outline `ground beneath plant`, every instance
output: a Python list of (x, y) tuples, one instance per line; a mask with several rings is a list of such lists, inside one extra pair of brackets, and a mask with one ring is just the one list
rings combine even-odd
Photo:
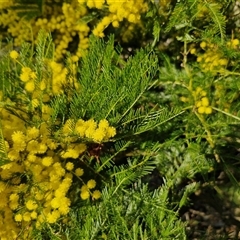
[(211, 189), (207, 189), (194, 196), (191, 200), (191, 204), (182, 215), (182, 220), (187, 222), (186, 230), (187, 230), (189, 240), (235, 240), (240, 239), (240, 204), (237, 206), (236, 202), (230, 200), (229, 195), (224, 197), (219, 195), (215, 190)]

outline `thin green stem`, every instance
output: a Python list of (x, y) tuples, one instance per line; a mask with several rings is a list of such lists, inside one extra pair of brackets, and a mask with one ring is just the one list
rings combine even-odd
[(232, 115), (232, 114), (227, 112), (215, 107), (212, 107), (212, 109), (213, 109), (224, 114), (237, 120), (240, 121), (240, 118), (234, 115)]
[(215, 158), (218, 163), (220, 163), (220, 158), (215, 149), (215, 141), (213, 140), (211, 132), (208, 127), (203, 116), (202, 116), (196, 112), (195, 113), (196, 117), (197, 116), (205, 130), (207, 134), (207, 135), (206, 139), (210, 145), (211, 148), (213, 149)]

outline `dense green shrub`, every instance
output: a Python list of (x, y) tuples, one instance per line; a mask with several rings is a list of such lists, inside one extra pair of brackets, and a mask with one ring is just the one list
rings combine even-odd
[(190, 202), (192, 195), (207, 188), (221, 192), (215, 182), (220, 172), (225, 172), (234, 188), (239, 189), (238, 183), (239, 145), (239, 59), (238, 6), (237, 1), (192, 0), (170, 1), (110, 1), (83, 0), (79, 1), (39, 1), (33, 5), (32, 1), (7, 2), (1, 5), (0, 21), (3, 47), (0, 60), (1, 118), (1, 152), (0, 191), (2, 198), (0, 202), (0, 239), (12, 238), (35, 239), (186, 239), (185, 225), (179, 218), (180, 210)]

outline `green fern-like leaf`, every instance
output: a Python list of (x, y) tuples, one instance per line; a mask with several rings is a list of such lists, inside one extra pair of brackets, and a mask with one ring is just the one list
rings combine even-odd
[(28, 20), (40, 15), (42, 13), (43, 1), (44, 0), (38, 0), (34, 1), (30, 0), (19, 0), (15, 2), (15, 4), (10, 8), (16, 11), (20, 17), (24, 17)]
[(109, 168), (113, 166), (114, 164), (113, 159), (118, 155), (123, 152), (127, 150), (127, 148), (133, 143), (130, 141), (126, 141), (120, 140), (122, 141), (117, 141), (114, 146), (115, 153), (110, 156), (108, 156), (101, 158), (101, 164), (98, 164), (96, 168), (96, 172), (100, 172), (101, 171), (105, 168)]
[(179, 109), (176, 108), (170, 109), (165, 108), (159, 111), (153, 112), (152, 112), (145, 116), (142, 120), (137, 127), (135, 132), (134, 133), (135, 135), (140, 134), (144, 132), (152, 130), (157, 127), (167, 122), (184, 113), (186, 111)]
[(225, 39), (226, 35), (226, 21), (223, 14), (221, 12), (221, 6), (217, 3), (209, 3), (208, 1), (204, 1), (204, 4), (207, 8), (210, 16), (213, 22), (213, 24), (210, 24), (206, 30), (204, 31), (206, 31), (210, 30), (211, 32), (216, 34), (219, 35), (220, 35), (222, 43)]
[(156, 72), (157, 68), (157, 58), (152, 54), (148, 54), (144, 51), (140, 51), (133, 57), (129, 59), (126, 63), (121, 63), (120, 56), (114, 47), (114, 42), (112, 36), (107, 44), (100, 40), (92, 38), (90, 40), (91, 44), (88, 55), (81, 61), (81, 70), (79, 73), (79, 82), (82, 88), (75, 95), (70, 106), (70, 111), (74, 119), (75, 118), (90, 118), (99, 119), (108, 118), (110, 122), (119, 123), (125, 116), (129, 114), (132, 109), (136, 104), (146, 90), (148, 89), (150, 81)]
[(172, 28), (180, 29), (184, 27), (188, 26), (188, 24), (187, 20), (189, 17), (186, 10), (187, 10), (187, 4), (184, 2), (186, 1), (182, 1), (177, 3), (172, 13), (171, 14), (169, 21), (165, 29), (166, 32), (168, 32), (172, 30)]
[(54, 58), (53, 57), (53, 55), (54, 47), (52, 38), (50, 34), (46, 33), (46, 31), (42, 30), (40, 30), (38, 34), (36, 48), (36, 62), (39, 67), (43, 67), (44, 63), (44, 61), (43, 61), (45, 58), (50, 59)]

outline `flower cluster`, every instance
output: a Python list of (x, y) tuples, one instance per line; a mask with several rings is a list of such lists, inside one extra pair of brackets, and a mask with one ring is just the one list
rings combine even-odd
[(57, 60), (61, 59), (64, 54), (66, 54), (68, 48), (72, 41), (77, 41), (78, 38), (78, 45), (74, 57), (78, 58), (84, 55), (85, 51), (88, 47), (88, 37), (90, 29), (86, 23), (82, 21), (79, 21), (87, 12), (86, 8), (76, 3), (76, 1), (72, 1), (71, 3), (63, 3), (62, 8), (58, 8), (58, 10), (52, 9), (51, 13), (44, 18), (39, 18), (36, 22), (34, 27), (46, 29), (47, 31), (54, 32), (55, 36), (56, 36), (54, 41), (56, 45), (55, 58)]
[[(8, 34), (10, 34), (14, 39), (14, 46), (20, 46), (23, 42), (35, 40), (36, 37), (40, 29), (45, 29), (45, 30), (53, 33), (54, 31), (53, 37), (56, 45), (55, 60), (63, 59), (62, 58), (73, 41), (78, 41), (77, 47), (74, 50), (75, 54), (74, 57), (78, 58), (84, 55), (88, 46), (88, 36), (90, 32), (90, 28), (88, 26), (86, 22), (80, 21), (81, 17), (85, 16), (87, 12), (86, 7), (80, 5), (74, 0), (70, 1), (70, 3), (63, 3), (62, 6), (57, 1), (49, 0), (44, 3), (41, 17), (37, 18), (31, 18), (31, 20), (20, 17), (15, 10), (10, 9), (10, 8), (0, 12), (0, 26), (7, 29)], [(6, 4), (10, 5), (9, 4), (6, 0)]]
[[(208, 43), (203, 41), (200, 44), (201, 49), (205, 52), (202, 54), (197, 54), (197, 62), (201, 63), (200, 64), (201, 69), (205, 72), (211, 72), (214, 74), (218, 74), (216, 73), (220, 72), (226, 68), (228, 64), (228, 59), (225, 58), (223, 53), (221, 51), (218, 46), (212, 43)], [(190, 53), (194, 53), (195, 52), (193, 48)]]
[(198, 113), (203, 114), (211, 114), (212, 112), (212, 107), (210, 105), (209, 100), (207, 96), (207, 92), (200, 87), (198, 87), (194, 93), (195, 97), (199, 100), (196, 101), (196, 106)]
[[(9, 54), (16, 67), (20, 69), (19, 78), (17, 78), (15, 84), (22, 88), (24, 87), (26, 91), (20, 91), (15, 97), (14, 102), (7, 100), (11, 106), (15, 107), (19, 98), (21, 103), (12, 111), (7, 110), (2, 106), (0, 109), (0, 115), (3, 131), (4, 141), (7, 158), (11, 161), (0, 167), (0, 192), (1, 196), (0, 207), (0, 239), (15, 239), (19, 237), (23, 228), (30, 226), (29, 232), (35, 228), (41, 228), (43, 223), (53, 224), (66, 219), (71, 207), (72, 203), (76, 201), (76, 195), (78, 201), (90, 199), (95, 200), (101, 198), (101, 193), (97, 188), (97, 183), (93, 178), (89, 179), (88, 174), (85, 174), (84, 160), (84, 155), (89, 156), (87, 143), (107, 141), (116, 134), (116, 129), (110, 125), (106, 118), (97, 122), (91, 119), (85, 121), (81, 119), (77, 120), (68, 119), (62, 127), (61, 120), (54, 123), (60, 125), (55, 129), (52, 127), (50, 119), (52, 111), (52, 107), (49, 103), (50, 96), (63, 93), (62, 89), (66, 84), (69, 88), (73, 79), (74, 66), (72, 72), (61, 64), (55, 62), (48, 59), (42, 59), (45, 64), (43, 70), (40, 75), (37, 68), (33, 71), (33, 67), (23, 66), (22, 60), (17, 51), (14, 51)], [(28, 86), (30, 81), (33, 85), (31, 92)], [(23, 239), (31, 239), (31, 236), (27, 236)], [(0, 99), (2, 102), (7, 99)]]
[(36, 72), (32, 71), (32, 69), (28, 67), (22, 67), (20, 76), (20, 80), (25, 83), (25, 90), (28, 92), (32, 93), (35, 89), (35, 81), (37, 77)]
[[(1, 205), (1, 211), (4, 211), (7, 207), (11, 213), (9, 216), (17, 222), (22, 221), (25, 223), (35, 220), (37, 225), (39, 225), (41, 221), (45, 220), (49, 222), (53, 221), (50, 216), (57, 210), (50, 204), (52, 199), (57, 196), (57, 192), (61, 192), (61, 197), (65, 197), (67, 191), (71, 184), (71, 175), (67, 175), (66, 171), (60, 163), (58, 158), (54, 151), (57, 148), (58, 144), (49, 138), (49, 133), (44, 124), (39, 127), (29, 127), (18, 131), (14, 131), (11, 135), (5, 135), (6, 143), (8, 151), (8, 157), (11, 162), (1, 167), (0, 173), (1, 181), (3, 185), (8, 183), (8, 187), (2, 193), (6, 200)], [(62, 209), (58, 209), (58, 217), (56, 220), (62, 215), (66, 214), (69, 210), (70, 200), (66, 200), (66, 204), (62, 205)], [(2, 113), (3, 124), (4, 124), (7, 116), (7, 112), (3, 110)], [(26, 180), (22, 181), (21, 175), (27, 176)]]
[[(34, 23), (34, 19), (28, 20), (28, 21), (23, 18), (20, 17), (17, 13), (17, 11), (11, 9), (11, 8), (2, 10), (1, 12), (1, 5), (0, 8), (0, 26), (7, 29), (7, 34), (9, 34), (13, 37), (14, 41), (13, 42), (15, 46), (20, 46), (23, 42), (32, 40), (33, 33), (36, 37), (37, 31), (40, 29), (33, 29), (32, 27)], [(8, 0), (3, 3), (8, 3)]]
[(96, 186), (96, 181), (94, 180), (90, 180), (86, 183), (88, 184), (83, 185), (80, 190), (80, 195), (81, 199), (85, 200), (89, 198), (91, 195), (92, 197), (92, 199), (95, 200), (99, 199), (101, 196), (101, 192), (99, 190), (95, 190), (92, 192), (91, 193), (91, 189), (94, 189)]
[(200, 87), (198, 87), (194, 90), (196, 91), (191, 91), (192, 95), (192, 98), (187, 97), (185, 96), (181, 96), (180, 99), (181, 102), (186, 103), (191, 102), (191, 98), (194, 103), (194, 107), (200, 115), (201, 114), (211, 114), (213, 110), (211, 106), (210, 105), (209, 99), (207, 96), (207, 92)]
[(196, 48), (193, 44), (191, 48), (190, 49), (190, 53), (197, 56), (197, 63), (198, 61), (203, 72), (211, 72), (214, 76), (218, 73), (223, 72), (227, 67), (231, 61), (227, 58), (225, 53), (223, 49), (229, 48), (227, 49), (231, 50), (236, 49), (238, 48), (240, 43), (238, 39), (232, 39), (228, 41), (227, 41), (225, 45), (221, 48), (217, 45), (213, 43), (204, 41), (203, 40), (200, 44), (200, 51), (196, 49)]
[(81, 119), (77, 121), (75, 128), (75, 130), (80, 137), (85, 137), (91, 139), (96, 142), (99, 142), (106, 141), (115, 136), (116, 134), (116, 130), (114, 127), (110, 126), (109, 125), (108, 121), (106, 119), (100, 120), (98, 124), (92, 119), (85, 121)]
[(68, 119), (63, 127), (62, 132), (67, 136), (70, 134), (77, 136), (81, 138), (86, 138), (98, 143), (108, 140), (116, 135), (116, 130), (113, 126), (109, 126), (109, 122), (105, 119), (100, 120), (98, 124), (97, 123), (97, 122), (92, 119), (85, 121), (83, 119), (79, 119), (76, 123), (71, 119)]
[[(74, 180), (74, 176), (80, 178), (79, 185), (84, 184), (80, 189), (80, 197), (84, 200), (92, 196), (92, 200), (100, 198), (101, 194), (99, 190), (92, 191), (96, 186), (96, 181), (92, 179), (84, 183), (81, 177), (84, 173), (83, 169), (79, 167), (79, 162), (78, 157), (87, 151), (87, 146), (83, 143), (73, 142), (70, 144), (64, 142), (58, 141), (51, 137), (53, 135), (49, 129), (47, 122), (42, 122), (39, 126), (25, 127), (24, 122), (1, 108), (1, 118), (4, 126), (11, 120), (12, 121), (8, 128), (3, 131), (6, 142), (5, 142), (8, 158), (11, 162), (0, 167), (0, 190), (1, 194), (0, 211), (4, 213), (0, 216), (2, 220), (0, 223), (0, 236), (2, 240), (8, 233), (11, 228), (12, 238), (15, 238), (20, 231), (17, 223), (21, 221), (23, 226), (28, 225), (30, 221), (32, 226), (39, 228), (43, 222), (54, 223), (68, 214), (70, 209), (71, 201), (68, 192)], [(105, 138), (114, 135), (113, 130), (104, 119), (98, 127), (105, 130)], [(91, 119), (88, 123), (94, 123)]]
[(13, 0), (3, 1), (5, 0), (0, 0), (0, 10), (3, 9), (5, 9), (12, 6), (13, 4)]
[[(0, 26), (7, 29), (7, 32), (13, 37), (15, 46), (20, 46), (23, 42), (35, 40), (36, 37), (40, 29), (44, 29), (52, 34), (56, 48), (55, 55), (55, 60), (59, 62), (66, 54), (68, 50), (74, 53), (73, 57), (76, 61), (86, 53), (89, 43), (89, 36), (91, 32), (98, 37), (104, 37), (104, 30), (110, 25), (114, 28), (118, 28), (117, 33), (118, 31), (123, 41), (128, 42), (134, 35), (135, 28), (142, 29), (142, 25), (141, 18), (142, 14), (146, 13), (148, 9), (148, 3), (144, 0), (123, 0), (119, 1), (107, 0), (73, 0), (61, 3), (56, 0), (45, 0), (41, 12), (41, 16), (31, 18), (30, 20), (19, 16), (15, 10), (9, 9), (0, 10)], [(98, 12), (101, 20), (93, 19), (90, 24), (82, 19), (91, 16), (91, 12), (96, 9)], [(9, 6), (9, 4), (14, 5), (13, 1), (5, 4)], [(92, 24), (96, 22), (98, 20), (97, 24)]]
[(63, 65), (54, 61), (51, 61), (49, 64), (52, 74), (52, 93), (55, 95), (62, 93), (63, 91), (64, 86), (66, 86), (68, 82), (67, 77), (68, 71), (66, 67), (63, 67)]
[(114, 28), (118, 28), (119, 27), (121, 22), (126, 21), (130, 24), (128, 25), (136, 24), (140, 24), (141, 20), (141, 14), (145, 13), (148, 9), (148, 5), (142, 0), (130, 0), (132, 1), (126, 0), (119, 1), (107, 0), (78, 0), (78, 2), (82, 5), (85, 3), (87, 7), (91, 9), (94, 8), (101, 9), (105, 8), (104, 9), (105, 12), (107, 8), (108, 9), (108, 13), (104, 15), (104, 16), (98, 23), (93, 30), (93, 34), (100, 37), (104, 37), (104, 31), (111, 23)]
[[(18, 60), (17, 63), (22, 66), (21, 68), (21, 72), (19, 75), (20, 80), (24, 85), (25, 89), (28, 93), (32, 95), (32, 108), (33, 110), (39, 106), (40, 102), (47, 103), (50, 99), (51, 95), (55, 95), (63, 93), (64, 89), (66, 90), (66, 87), (78, 89), (79, 85), (76, 78), (76, 65), (72, 58), (69, 58), (69, 70), (61, 64), (49, 59), (44, 59), (45, 63), (45, 67), (47, 71), (39, 73), (40, 77), (38, 75), (38, 69), (34, 70), (28, 66), (23, 66)], [(19, 53), (15, 50), (10, 52), (10, 57), (15, 61), (19, 57)], [(43, 110), (43, 114), (50, 114), (50, 107), (43, 105), (41, 105)]]
[(240, 43), (239, 40), (240, 39), (231, 39), (231, 40), (227, 42), (227, 46), (233, 49), (237, 49), (238, 48)]

